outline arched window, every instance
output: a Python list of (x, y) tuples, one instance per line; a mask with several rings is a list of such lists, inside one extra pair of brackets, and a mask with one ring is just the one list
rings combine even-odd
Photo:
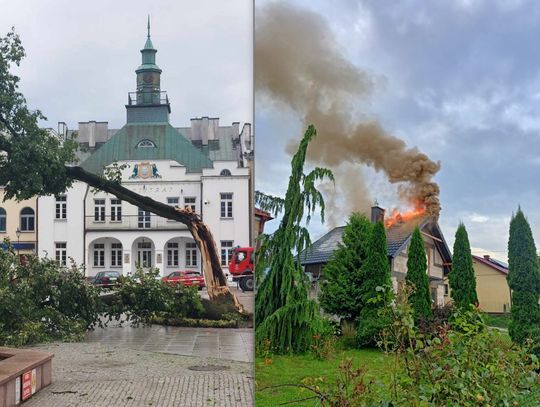
[(33, 231), (34, 231), (35, 227), (35, 213), (33, 209), (28, 207), (26, 207), (21, 210), (20, 219), (20, 230), (24, 232)]
[(140, 141), (139, 141), (137, 145), (137, 148), (156, 148), (156, 146), (154, 142), (148, 139), (144, 139)]
[(231, 170), (225, 169), (223, 169), (220, 174), (220, 176), (230, 176), (232, 175), (230, 171)]
[(6, 230), (6, 222), (7, 214), (5, 209), (4, 208), (0, 208), (0, 232), (5, 232)]

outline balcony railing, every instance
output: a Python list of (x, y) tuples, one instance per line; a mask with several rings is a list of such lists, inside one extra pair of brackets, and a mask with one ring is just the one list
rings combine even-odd
[(160, 105), (169, 105), (169, 100), (166, 91), (142, 91), (138, 92), (128, 92), (128, 105), (131, 106)]
[(86, 216), (85, 225), (87, 230), (150, 230), (154, 229), (183, 230), (187, 230), (187, 227), (183, 223), (169, 220), (165, 218), (151, 214), (146, 216), (130, 215), (122, 215), (121, 220), (112, 220), (110, 216), (105, 216), (102, 221), (100, 216), (96, 219), (94, 215)]

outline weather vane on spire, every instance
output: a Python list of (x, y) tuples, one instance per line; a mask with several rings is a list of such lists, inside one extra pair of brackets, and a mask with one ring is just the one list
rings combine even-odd
[(148, 33), (148, 38), (150, 38), (150, 17), (148, 13), (148, 21), (147, 25)]

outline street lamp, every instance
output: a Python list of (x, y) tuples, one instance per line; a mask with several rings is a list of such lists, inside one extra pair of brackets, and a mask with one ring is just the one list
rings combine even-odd
[(17, 243), (17, 253), (20, 263), (20, 239), (21, 231), (19, 227), (16, 229)]

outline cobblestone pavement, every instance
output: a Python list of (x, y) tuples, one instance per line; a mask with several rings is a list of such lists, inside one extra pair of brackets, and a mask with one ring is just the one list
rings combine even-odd
[(137, 407), (142, 406), (169, 406), (194, 407), (205, 406), (242, 407), (253, 406), (253, 363), (230, 361), (205, 357), (191, 357), (130, 349), (124, 346), (95, 343), (58, 343), (36, 347), (42, 350), (55, 353), (53, 361), (53, 383), (38, 393), (24, 404), (28, 407), (100, 407), (123, 406)]
[(102, 344), (126, 347), (137, 350), (169, 353), (187, 356), (208, 357), (247, 362), (254, 362), (254, 334), (253, 329), (232, 329), (172, 327), (155, 325), (150, 326), (133, 328), (128, 325), (122, 327), (112, 326), (104, 329), (98, 328), (87, 335), (87, 342), (98, 342)]
[[(252, 329), (218, 329), (153, 326), (135, 328), (126, 325), (122, 327), (112, 326), (105, 329), (98, 329), (88, 334), (85, 343), (57, 343), (35, 347), (41, 350), (54, 353), (52, 384), (38, 393), (25, 403), (25, 407), (140, 407), (144, 406), (163, 407), (251, 407), (253, 403), (253, 380), (254, 334)], [(230, 287), (248, 311), (253, 312), (253, 293), (243, 293), (235, 288)]]

